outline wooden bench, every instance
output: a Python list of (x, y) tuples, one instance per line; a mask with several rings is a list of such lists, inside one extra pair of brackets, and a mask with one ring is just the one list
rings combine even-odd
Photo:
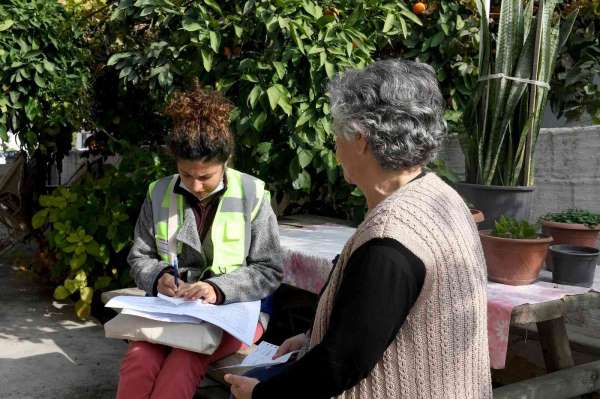
[[(207, 373), (210, 378), (223, 384), (226, 384), (223, 378), (225, 374), (221, 371), (217, 370), (217, 368), (238, 364), (249, 354), (256, 349), (256, 344), (251, 347), (240, 349), (239, 351), (212, 364)], [(145, 292), (142, 290), (134, 287), (132, 288), (127, 288), (103, 292), (101, 295), (101, 301), (105, 304), (111, 299), (117, 296), (144, 296)]]

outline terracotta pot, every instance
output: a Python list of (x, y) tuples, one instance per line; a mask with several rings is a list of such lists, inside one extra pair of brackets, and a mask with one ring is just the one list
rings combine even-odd
[[(600, 232), (600, 225), (591, 229), (585, 225), (581, 224), (575, 224), (547, 221), (543, 221), (542, 228), (543, 234), (553, 237), (554, 241), (553, 242), (554, 245), (563, 244), (568, 244), (577, 246), (597, 248), (597, 244), (598, 236)], [(546, 259), (546, 267), (550, 270), (552, 270), (552, 258), (548, 252)]]
[(552, 241), (552, 237), (542, 235), (536, 239), (516, 239), (495, 237), (490, 234), (491, 230), (483, 230), (479, 232), (486, 261), (489, 280), (510, 285), (524, 285), (532, 283), (537, 279), (550, 245)]
[(484, 221), (485, 220), (484, 213), (481, 211), (477, 209), (470, 209), (471, 214), (476, 224), (478, 224)]

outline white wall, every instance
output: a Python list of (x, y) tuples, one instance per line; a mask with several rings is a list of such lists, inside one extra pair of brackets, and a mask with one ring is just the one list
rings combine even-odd
[[(600, 212), (600, 125), (595, 126), (542, 129), (538, 141), (535, 154), (535, 182), (536, 188), (534, 206), (532, 210), (532, 221), (545, 213), (575, 207), (587, 209), (591, 211)], [(452, 170), (462, 176), (464, 172), (464, 159), (462, 151), (456, 137), (450, 137), (445, 144), (440, 156)]]

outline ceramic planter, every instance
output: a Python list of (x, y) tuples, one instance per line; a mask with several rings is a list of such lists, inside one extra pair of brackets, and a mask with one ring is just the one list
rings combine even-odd
[(479, 225), (483, 229), (492, 229), (495, 221), (504, 215), (518, 219), (529, 220), (533, 199), (535, 187), (521, 186), (511, 187), (475, 184), (463, 183), (457, 183), (456, 188), (458, 192), (478, 209), (482, 211), (485, 215), (485, 220)]
[(483, 212), (477, 209), (470, 209), (471, 214), (476, 224), (478, 224), (482, 223), (485, 219)]
[(586, 287), (590, 287), (593, 285), (596, 268), (598, 264), (598, 255), (600, 251), (596, 248), (570, 245), (566, 244), (550, 245), (550, 255), (553, 260), (553, 282), (560, 284), (574, 285)]
[(510, 285), (524, 285), (532, 283), (537, 279), (544, 262), (549, 246), (552, 241), (552, 237), (544, 236), (534, 239), (520, 239), (504, 238), (492, 236), (490, 230), (483, 230), (479, 232), (486, 261), (488, 274), (488, 279), (492, 281)]
[[(554, 240), (552, 244), (567, 244), (585, 247), (597, 247), (598, 236), (600, 232), (600, 226), (596, 226), (595, 228), (590, 228), (582, 224), (574, 224), (549, 221), (543, 221), (542, 226), (542, 232), (546, 235), (552, 236)], [(553, 261), (549, 253), (546, 259), (546, 265), (549, 270), (552, 270)]]

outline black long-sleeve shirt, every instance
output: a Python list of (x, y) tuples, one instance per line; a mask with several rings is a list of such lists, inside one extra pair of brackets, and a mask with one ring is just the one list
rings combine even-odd
[(419, 294), (423, 285), (426, 271), (422, 261), (397, 241), (385, 238), (369, 240), (352, 254), (347, 265), (333, 306), (328, 329), (322, 341), (296, 362), (292, 363), (276, 376), (257, 385), (253, 392), (252, 399), (279, 398), (330, 398), (352, 387), (368, 375), (397, 334)]

